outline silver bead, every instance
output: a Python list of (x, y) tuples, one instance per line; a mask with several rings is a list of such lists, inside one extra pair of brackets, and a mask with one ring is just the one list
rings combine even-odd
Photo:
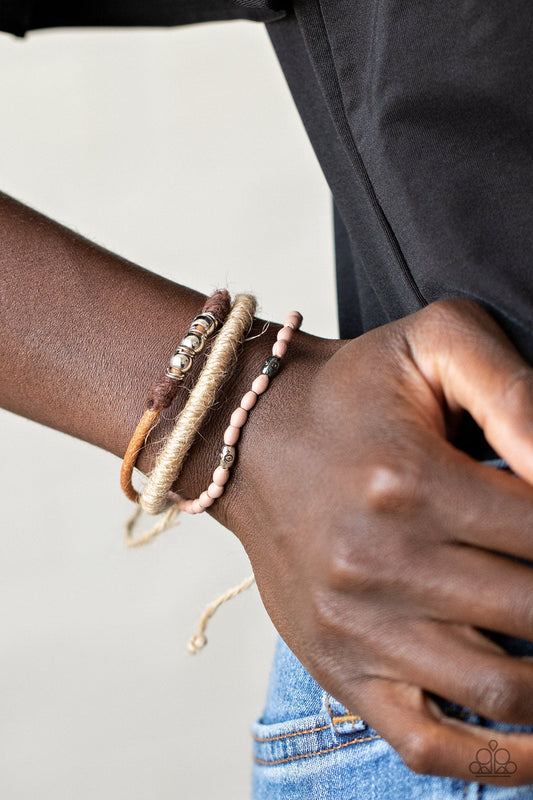
[(208, 312), (202, 314), (197, 316), (193, 321), (191, 328), (197, 326), (201, 328), (205, 331), (206, 335), (211, 335), (218, 326), (218, 322), (214, 316)]
[(185, 352), (180, 352), (179, 347), (176, 352), (171, 358), (169, 364), (170, 368), (176, 368), (183, 372), (187, 372), (191, 368), (192, 362), (192, 355)]
[(227, 445), (223, 445), (222, 450), (221, 449), (219, 466), (225, 469), (229, 469), (233, 464), (235, 459), (236, 451), (235, 447)]
[(191, 359), (193, 359), (195, 354), (195, 351), (190, 348), (191, 347), (185, 346), (182, 341), (179, 346), (177, 348), (175, 352), (175, 356), (177, 354), (184, 354), (191, 357)]
[(276, 376), (279, 370), (280, 366), (280, 358), (276, 356), (269, 356), (264, 363), (261, 372), (262, 374), (266, 374), (270, 379)]
[(205, 342), (205, 338), (196, 332), (191, 331), (181, 340), (181, 345), (187, 348), (194, 353), (198, 353), (203, 349)]

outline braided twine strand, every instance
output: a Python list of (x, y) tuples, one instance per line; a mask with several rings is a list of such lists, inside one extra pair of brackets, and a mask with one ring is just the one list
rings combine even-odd
[(181, 470), (184, 461), (209, 410), (215, 402), (217, 391), (224, 380), (232, 373), (236, 363), (238, 345), (242, 343), (252, 323), (256, 307), (256, 299), (250, 295), (242, 294), (236, 296), (234, 304), (226, 321), (216, 338), (198, 380), (163, 449), (158, 455), (155, 465), (139, 498), (139, 502), (144, 511), (150, 514), (157, 514), (168, 508), (172, 501), (168, 493)]

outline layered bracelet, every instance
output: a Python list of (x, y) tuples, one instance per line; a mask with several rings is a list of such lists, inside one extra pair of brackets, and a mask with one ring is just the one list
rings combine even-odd
[[(255, 299), (249, 295), (237, 295), (232, 305), (227, 291), (219, 290), (208, 299), (171, 357), (164, 376), (150, 391), (146, 410), (138, 424), (129, 444), (121, 467), (121, 486), (126, 495), (148, 514), (157, 514), (166, 510), (167, 516), (138, 538), (133, 537), (134, 520), (128, 524), (126, 540), (131, 547), (143, 544), (165, 529), (181, 510), (195, 515), (207, 509), (223, 494), (237, 456), (237, 445), (243, 428), (260, 395), (266, 391), (272, 379), (276, 376), (294, 333), (302, 324), (302, 315), (296, 311), (290, 311), (278, 333), (271, 353), (263, 364), (261, 370), (233, 412), (224, 434), (218, 465), (207, 488), (196, 499), (185, 499), (171, 491), (206, 415), (216, 401), (219, 389), (235, 367), (238, 352), (253, 322), (256, 305)], [(177, 392), (178, 387), (190, 371), (194, 358), (203, 352), (207, 341), (219, 329), (195, 385), (190, 390), (188, 399), (156, 459), (155, 464), (141, 493), (132, 486), (132, 474), (138, 455), (162, 410), (169, 407)]]
[(292, 311), (287, 316), (282, 327), (277, 334), (277, 339), (272, 348), (272, 355), (267, 358), (263, 365), (260, 373), (253, 381), (250, 388), (241, 399), (240, 404), (232, 413), (229, 424), (224, 433), (222, 449), (220, 453), (218, 466), (215, 468), (210, 485), (195, 499), (191, 500), (179, 499), (177, 504), (180, 509), (190, 514), (198, 514), (210, 507), (223, 494), (236, 458), (236, 448), (241, 432), (249, 417), (249, 413), (255, 405), (259, 396), (266, 391), (272, 378), (276, 376), (280, 368), (281, 360), (286, 353), (295, 330), (299, 329), (302, 322), (302, 315), (298, 312)]

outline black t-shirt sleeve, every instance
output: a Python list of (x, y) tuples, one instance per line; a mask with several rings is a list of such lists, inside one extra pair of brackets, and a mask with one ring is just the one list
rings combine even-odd
[(31, 30), (53, 27), (102, 26), (171, 26), (221, 20), (244, 19), (263, 22), (272, 21), (284, 16), (286, 3), (281, 0), (79, 0), (67, 2), (63, 0), (0, 0), (0, 30), (20, 36)]

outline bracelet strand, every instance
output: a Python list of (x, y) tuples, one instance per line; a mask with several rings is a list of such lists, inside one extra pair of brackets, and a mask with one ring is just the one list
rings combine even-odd
[(122, 462), (120, 477), (121, 488), (130, 500), (138, 502), (139, 494), (132, 485), (132, 475), (139, 454), (156, 422), (161, 411), (169, 406), (176, 395), (180, 384), (191, 367), (195, 355), (203, 350), (207, 337), (214, 332), (227, 317), (230, 307), (230, 297), (227, 290), (217, 290), (205, 303), (200, 313), (192, 322), (188, 332), (182, 340), (170, 360), (166, 373), (150, 390), (146, 410), (140, 420), (129, 443)]

